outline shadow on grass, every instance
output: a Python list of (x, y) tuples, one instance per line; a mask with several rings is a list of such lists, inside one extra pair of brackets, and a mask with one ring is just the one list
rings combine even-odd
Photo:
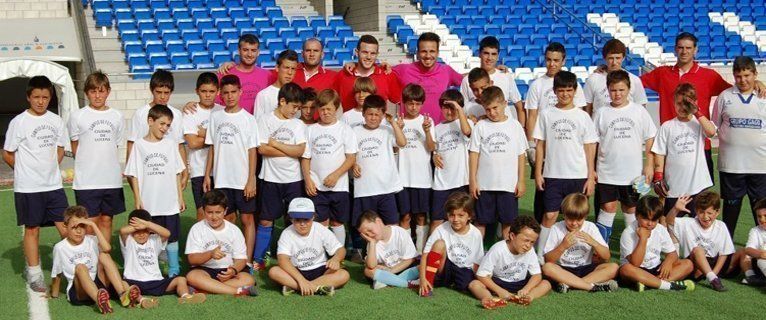
[[(14, 274), (20, 275), (23, 273), (26, 263), (22, 243), (18, 241), (18, 246), (5, 251), (2, 255), (2, 259), (9, 260)], [(40, 259), (44, 270), (50, 269), (52, 265), (52, 246), (48, 245), (41, 245), (39, 248)]]

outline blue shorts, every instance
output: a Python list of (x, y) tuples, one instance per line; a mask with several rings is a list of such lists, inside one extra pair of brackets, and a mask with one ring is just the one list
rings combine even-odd
[(563, 269), (567, 271), (580, 278), (582, 278), (586, 276), (594, 271), (598, 265), (593, 263), (590, 264), (577, 267), (569, 267), (561, 266)]
[(261, 203), (260, 204), (260, 220), (274, 221), (286, 214), (289, 203), (295, 198), (302, 197), (304, 192), (303, 181), (299, 181), (290, 183), (276, 183), (267, 181), (263, 181), (261, 185), (260, 192)]
[(515, 282), (507, 282), (496, 277), (492, 277), (492, 281), (499, 286), (504, 289), (511, 293), (515, 293), (522, 289), (528, 284), (530, 277), (528, 276), (523, 280), (522, 280)]
[(327, 269), (324, 265), (314, 269), (308, 270), (299, 270), (299, 271), (304, 278), (309, 281), (312, 281), (320, 277), (326, 273)]
[(123, 188), (114, 188), (110, 189), (101, 189), (79, 190), (74, 190), (76, 203), (86, 208), (88, 212), (89, 217), (95, 217), (102, 214), (112, 216), (122, 213), (126, 210)]
[(568, 179), (544, 178), (545, 185), (544, 186), (545, 189), (543, 194), (544, 208), (544, 212), (556, 212), (560, 211), (562, 200), (568, 195), (574, 193), (582, 193), (585, 184), (588, 179)]
[(221, 188), (220, 190), (226, 195), (228, 204), (227, 209), (227, 214), (235, 213), (239, 212), (241, 214), (254, 214), (256, 210), (256, 201), (255, 197), (249, 199), (245, 199), (244, 194), (244, 190), (228, 188)]
[(599, 200), (599, 205), (615, 201), (619, 201), (623, 205), (629, 207), (635, 207), (641, 195), (635, 191), (632, 185), (615, 185), (598, 183), (596, 187), (596, 194)]
[(319, 222), (323, 222), (329, 219), (337, 222), (344, 223), (348, 223), (351, 207), (349, 192), (317, 191), (317, 196), (310, 197), (315, 206), (316, 216), (315, 220)]
[(423, 188), (402, 188), (404, 189), (396, 194), (396, 199), (398, 208), (401, 214), (410, 213), (430, 213), (431, 189)]
[(174, 292), (168, 292), (167, 289), (171, 283), (176, 277), (166, 277), (160, 280), (148, 281), (137, 281), (129, 279), (124, 280), (130, 285), (136, 285), (140, 290), (142, 295), (155, 296), (160, 296), (168, 294), (174, 294)]
[(431, 221), (438, 220), (446, 220), (446, 213), (444, 209), (444, 206), (448, 198), (452, 193), (459, 192), (463, 192), (468, 193), (468, 189), (465, 185), (461, 187), (445, 190), (434, 190), (432, 195), (431, 212)]
[(503, 224), (510, 224), (518, 215), (518, 200), (514, 193), (499, 191), (481, 191), (475, 206), (476, 216), (475, 223), (482, 225), (487, 225), (499, 222)]
[[(693, 195), (691, 201), (685, 207), (691, 212), (687, 213), (683, 212), (679, 212), (677, 216), (682, 217), (687, 215), (691, 217), (696, 217), (696, 196), (698, 195)], [(677, 202), (678, 198), (666, 198), (665, 200), (663, 210), (665, 216), (670, 212)]]
[[(77, 306), (84, 305), (92, 305), (96, 302), (92, 300), (86, 295), (82, 300), (78, 298), (76, 292), (76, 286), (73, 284), (67, 292), (67, 296), (70, 304)], [(94, 281), (97, 289), (105, 289), (109, 292), (110, 299), (119, 299), (119, 296), (112, 286), (106, 286), (97, 276)]]
[(474, 280), (474, 273), (472, 268), (462, 268), (457, 266), (448, 258), (447, 258), (441, 273), (436, 273), (434, 280), (434, 287), (448, 287), (454, 285), (456, 289), (463, 291), (467, 291), (470, 282)]
[(159, 216), (152, 216), (152, 222), (164, 227), (170, 231), (170, 236), (167, 241), (169, 243), (177, 242), (180, 235), (181, 223), (179, 214), (173, 214), (175, 215)]
[(365, 197), (354, 198), (352, 224), (356, 228), (360, 216), (367, 210), (373, 210), (380, 216), (385, 225), (391, 225), (398, 224), (399, 220), (399, 213), (398, 211), (394, 193), (387, 194), (377, 195)]
[[(191, 178), (192, 193), (196, 209), (202, 208), (203, 204), (203, 195), (204, 197), (203, 187), (204, 177), (195, 177)], [(213, 179), (211, 176), (211, 189), (214, 189)]]
[(720, 172), (721, 196), (723, 199), (730, 200), (740, 199), (746, 195), (753, 201), (766, 198), (766, 174), (740, 174)]
[(53, 226), (55, 222), (64, 222), (63, 213), (69, 205), (63, 188), (55, 190), (43, 192), (27, 193), (14, 192), (15, 207), (17, 216), (17, 225), (23, 225), (29, 227)]

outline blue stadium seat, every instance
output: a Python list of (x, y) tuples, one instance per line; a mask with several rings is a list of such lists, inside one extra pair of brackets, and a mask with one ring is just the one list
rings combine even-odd
[(325, 27), (327, 26), (321, 27), (321, 26), (316, 28), (316, 33), (318, 38), (326, 38), (335, 36), (335, 32), (332, 27)]
[(265, 40), (265, 48), (263, 49), (268, 49), (272, 51), (280, 52), (286, 49), (287, 49), (286, 45), (284, 40), (280, 38), (271, 38)]
[(315, 33), (313, 28), (307, 27), (300, 27), (295, 29), (299, 38), (301, 38), (306, 39), (315, 37)]
[(268, 27), (270, 28), (260, 28), (259, 31), (259, 37), (262, 41), (265, 39), (273, 38), (277, 38), (278, 37), (277, 30), (274, 28)]
[(286, 27), (282, 28), (278, 28), (278, 33), (281, 39), (293, 38), (297, 37), (297, 33), (295, 29), (290, 27)]
[(272, 26), (276, 28), (278, 28), (277, 29), (290, 27), (290, 23), (288, 19), (284, 17), (278, 17), (271, 19), (272, 25)]
[(309, 16), (308, 19), (309, 26), (316, 29), (316, 28), (321, 27), (326, 27), (327, 25), (323, 17), (319, 16)]
[(257, 17), (253, 18), (252, 23), (253, 27), (260, 29), (261, 28), (268, 28), (272, 27), (271, 23), (269, 19), (270, 18), (262, 17)]
[(340, 16), (333, 15), (333, 16), (328, 17), (327, 21), (327, 25), (331, 27), (335, 27), (346, 26), (346, 25), (342, 17)]
[(303, 17), (293, 17), (292, 16), (290, 25), (294, 28), (301, 28), (308, 27), (308, 21)]

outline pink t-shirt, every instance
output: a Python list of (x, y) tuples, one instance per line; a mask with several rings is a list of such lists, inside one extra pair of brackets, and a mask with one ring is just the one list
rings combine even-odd
[(426, 95), (426, 100), (421, 110), (421, 114), (430, 116), (436, 124), (442, 122), (442, 116), (438, 102), (440, 95), (451, 86), (460, 86), (462, 79), (462, 75), (458, 73), (448, 65), (437, 62), (431, 70), (427, 70), (418, 62), (414, 62), (407, 64), (400, 64), (394, 67), (393, 71), (397, 76), (403, 89), (407, 84), (414, 83), (419, 84), (424, 88)]
[[(263, 89), (267, 87), (276, 81), (276, 74), (272, 71), (266, 70), (256, 66), (249, 72), (241, 71), (238, 67), (234, 67), (229, 70), (229, 74), (232, 74), (238, 76), (240, 80), (242, 88), (242, 94), (240, 98), (240, 107), (251, 114), (253, 113), (255, 100), (258, 93)], [(220, 95), (216, 98), (216, 102), (223, 105), (223, 102)], [(219, 80), (224, 76), (218, 73)]]

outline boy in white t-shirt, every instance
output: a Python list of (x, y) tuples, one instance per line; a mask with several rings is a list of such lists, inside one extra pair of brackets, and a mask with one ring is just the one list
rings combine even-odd
[[(467, 81), (469, 90), (474, 98), (465, 102), (465, 111), (467, 115), (474, 123), (487, 118), (481, 99), (483, 91), (490, 87), (494, 86), (494, 82), (486, 70), (479, 68), (473, 68), (465, 78)], [(505, 114), (512, 118), (513, 112), (512, 110), (507, 104), (504, 108)], [(504, 94), (503, 99), (507, 99)]]
[(367, 255), (365, 261), (364, 275), (373, 281), (373, 289), (377, 290), (389, 286), (407, 288), (414, 288), (418, 286), (419, 270), (417, 265), (413, 265), (417, 252), (410, 234), (404, 229), (396, 225), (390, 226), (384, 224), (379, 215), (372, 210), (368, 210), (363, 213), (359, 220), (358, 230), (367, 243)]
[(744, 283), (754, 286), (766, 286), (766, 199), (761, 199), (753, 205), (753, 209), (756, 213), (757, 225), (749, 231), (748, 239), (744, 249), (745, 254), (743, 258), (740, 266), (745, 275)]
[[(632, 84), (628, 72), (621, 70), (609, 72), (605, 80), (609, 89), (610, 102), (607, 106), (597, 109), (593, 117), (594, 124), (599, 137), (599, 146), (596, 157), (596, 168), (598, 180), (595, 193), (600, 209), (597, 215), (597, 226), (603, 238), (608, 242), (612, 232), (612, 227), (619, 203), (625, 219), (626, 226), (635, 221), (635, 208), (640, 195), (633, 187), (633, 180), (641, 177), (648, 186), (653, 170), (653, 156), (651, 149), (657, 130), (651, 117), (645, 107), (630, 101), (628, 97)], [(643, 156), (647, 159), (642, 161)]]
[[(545, 260), (542, 270), (546, 277), (556, 283), (556, 290), (561, 293), (566, 293), (570, 288), (592, 292), (610, 292), (615, 291), (619, 288), (617, 282), (613, 280), (617, 274), (619, 266), (615, 263), (610, 262), (610, 252), (607, 244), (600, 235), (596, 226), (591, 222), (585, 220), (589, 213), (589, 198), (581, 193), (573, 193), (564, 198), (561, 208), (565, 219), (553, 225), (543, 251)], [(592, 261), (596, 259), (603, 262)]]
[(425, 99), (425, 90), (419, 84), (409, 84), (402, 90), (403, 122), (402, 131), (407, 141), (406, 145), (398, 150), (398, 165), (399, 177), (404, 189), (396, 194), (397, 205), (400, 212), (400, 225), (409, 235), (411, 228), (411, 221), (414, 220), (415, 224), (416, 247), (421, 253), (428, 234), (427, 215), (430, 211), (432, 179), (431, 154), (435, 149), (435, 139), (433, 133), (433, 121), (430, 115), (422, 115), (420, 111)]
[(124, 119), (122, 113), (106, 105), (106, 101), (110, 93), (110, 85), (108, 77), (99, 71), (87, 76), (84, 87), (84, 91), (88, 101), (88, 105), (73, 112), (70, 116), (68, 125), (73, 157), (75, 158), (75, 170), (73, 188), (77, 204), (86, 207), (90, 216), (108, 240), (110, 240), (112, 227), (112, 217), (125, 211), (125, 205), (120, 164), (118, 157), (118, 148), (121, 142), (124, 129)]
[[(176, 147), (176, 141), (172, 139), (163, 139), (174, 119), (174, 115), (168, 106), (157, 104), (150, 109), (148, 115), (149, 133), (144, 137), (135, 141), (131, 155), (125, 166), (124, 174), (127, 178), (133, 192), (134, 197), (135, 209), (143, 209), (149, 211), (152, 216), (152, 221), (168, 229), (171, 233), (166, 248), (168, 260), (168, 276), (172, 277), (180, 274), (179, 253), (178, 241), (181, 229), (180, 215), (185, 209), (182, 187), (182, 172), (186, 169), (183, 160)], [(173, 190), (176, 194), (172, 195)]]
[(533, 136), (536, 142), (535, 181), (537, 190), (543, 191), (543, 199), (544, 213), (541, 224), (541, 232), (538, 244), (538, 254), (542, 254), (551, 228), (556, 221), (563, 199), (573, 193), (582, 193), (586, 196), (591, 196), (595, 190), (595, 155), (598, 136), (593, 122), (587, 113), (573, 104), (573, 96), (578, 86), (576, 77), (572, 72), (562, 71), (557, 73), (553, 81), (553, 87), (559, 102), (554, 107), (542, 110), (536, 124)]
[[(611, 97), (607, 79), (609, 73), (616, 71), (624, 71), (622, 65), (627, 53), (627, 48), (623, 42), (617, 39), (611, 39), (605, 43), (602, 49), (602, 56), (606, 64), (601, 68), (604, 68), (603, 72), (595, 72), (590, 74), (583, 87), (584, 95), (586, 103), (585, 110), (593, 117), (599, 109), (610, 106), (610, 104), (613, 100)], [(639, 77), (626, 71), (628, 75), (628, 84), (629, 90), (625, 94), (625, 99), (636, 104), (645, 106), (648, 102), (644, 87)]]
[(315, 102), (318, 106), (319, 122), (307, 127), (307, 144), (301, 160), (301, 166), (306, 193), (314, 203), (317, 212), (317, 222), (329, 227), (341, 244), (345, 243), (346, 233), (344, 224), (348, 222), (351, 209), (351, 200), (349, 190), (349, 171), (355, 163), (357, 148), (355, 134), (349, 125), (337, 120), (337, 111), (340, 107), (340, 97), (333, 89), (327, 89), (320, 92)]
[[(224, 107), (214, 103), (219, 91), (219, 81), (216, 75), (211, 72), (204, 72), (199, 75), (197, 79), (195, 91), (200, 100), (196, 104), (197, 108), (195, 113), (185, 115), (183, 119), (183, 131), (186, 144), (188, 148), (189, 168), (192, 191), (194, 201), (197, 212), (197, 221), (204, 219), (204, 213), (202, 207), (203, 185), (209, 150), (209, 146), (205, 144), (209, 121), (213, 112), (224, 109)], [(211, 178), (211, 187), (213, 182)]]
[(363, 109), (364, 101), (368, 96), (376, 94), (377, 89), (374, 81), (368, 77), (358, 77), (355, 81), (353, 91), (356, 102), (356, 106), (354, 108), (344, 112), (343, 115), (342, 120), (351, 127), (354, 128), (365, 124), (365, 121), (363, 113)]
[[(627, 225), (621, 235), (620, 242), (620, 265), (619, 274), (624, 281), (636, 283), (639, 292), (643, 292), (646, 286), (662, 290), (693, 291), (695, 287), (694, 282), (690, 280), (684, 280), (693, 270), (693, 262), (688, 259), (679, 259), (678, 253), (667, 229), (661, 225), (657, 227), (662, 216), (663, 207), (659, 198), (655, 196), (646, 196), (637, 201), (636, 214), (636, 221)], [(663, 262), (662, 254), (666, 255)]]
[(289, 205), (288, 214), (292, 224), (284, 230), (280, 236), (277, 255), (278, 265), (271, 268), (268, 274), (270, 279), (281, 285), (283, 295), (287, 295), (297, 292), (304, 296), (309, 295), (334, 295), (336, 288), (340, 288), (349, 281), (351, 275), (341, 266), (345, 255), (345, 249), (330, 230), (324, 226), (313, 222), (315, 215), (314, 205), (310, 199), (300, 197), (292, 200)]
[(262, 156), (262, 166), (259, 177), (262, 181), (260, 188), (260, 213), (256, 236), (255, 250), (253, 254), (254, 267), (259, 268), (264, 266), (264, 258), (269, 247), (272, 234), (274, 221), (283, 216), (289, 203), (294, 199), (303, 195), (304, 191), (302, 172), (300, 166), (300, 157), (304, 154), (306, 142), (305, 125), (302, 121), (295, 117), (304, 101), (303, 91), (299, 86), (293, 83), (287, 83), (278, 91), (279, 104), (277, 109), (270, 113), (263, 115), (258, 121), (259, 152)]
[(707, 166), (704, 154), (704, 140), (716, 135), (716, 126), (698, 109), (696, 91), (691, 83), (682, 83), (676, 89), (674, 95), (675, 106), (677, 117), (662, 124), (658, 132), (651, 150), (654, 154), (654, 168), (653, 183), (656, 194), (661, 197), (666, 197), (664, 205), (666, 215), (673, 207), (678, 198), (685, 195), (690, 195), (692, 199), (688, 204), (689, 214), (695, 217), (695, 198), (698, 193), (713, 185)]
[(317, 110), (319, 106), (317, 102), (318, 95), (314, 88), (308, 87), (303, 89), (305, 101), (301, 107), (300, 112), (300, 120), (307, 126), (317, 123), (315, 117), (318, 117)]
[[(513, 74), (510, 70), (505, 71), (501, 71), (497, 69), (500, 47), (499, 40), (493, 36), (486, 36), (479, 43), (480, 68), (488, 74), (490, 81), (489, 86), (493, 85), (498, 87), (503, 91), (505, 100), (511, 103), (515, 108), (516, 118), (524, 128), (526, 121), (526, 116), (521, 96), (516, 84)], [(476, 102), (477, 98), (481, 95), (475, 95), (469, 72), (468, 76), (464, 77), (460, 87), (460, 91), (466, 101), (470, 103), (475, 102), (480, 106), (480, 103)], [(483, 108), (479, 107), (475, 109), (483, 115)], [(513, 114), (508, 108), (506, 113), (509, 117)], [(476, 115), (466, 111), (470, 115)], [(479, 119), (480, 115), (475, 117)]]
[(228, 201), (226, 219), (233, 224), (236, 219), (236, 213), (239, 213), (246, 242), (248, 262), (253, 261), (252, 256), (256, 238), (255, 231), (255, 214), (257, 209), (256, 192), (256, 185), (257, 148), (259, 144), (258, 128), (254, 117), (240, 107), (239, 103), (242, 91), (239, 78), (234, 75), (227, 75), (221, 78), (221, 98), (224, 102), (226, 109), (213, 112), (210, 116), (204, 143), (209, 146), (202, 192), (209, 192), (213, 187), (213, 177), (215, 177), (215, 188), (225, 194)]
[(44, 76), (36, 76), (29, 79), (26, 92), (29, 108), (12, 119), (6, 132), (3, 150), (3, 160), (14, 170), (14, 201), (18, 226), (24, 226), (23, 244), (25, 260), (25, 275), (30, 288), (36, 292), (45, 292), (46, 288), (39, 255), (39, 241), (40, 227), (55, 225), (62, 238), (66, 234), (62, 215), (68, 204), (63, 187), (59, 164), (63, 158), (66, 143), (65, 124), (58, 115), (47, 111), (48, 105), (55, 90), (50, 80)]
[(444, 206), (449, 195), (455, 192), (468, 192), (468, 152), (470, 144), (470, 138), (474, 123), (468, 119), (463, 108), (464, 98), (457, 89), (447, 89), (439, 98), (439, 102), (443, 121), (434, 128), (434, 138), (437, 145), (432, 157), (434, 164), (433, 192), (432, 197), (430, 231), (434, 229), (445, 221), (446, 217)]
[[(551, 290), (551, 285), (547, 280), (543, 280), (539, 262), (533, 247), (540, 232), (540, 225), (530, 216), (520, 216), (512, 222), (509, 235), (509, 239), (500, 241), (491, 247), (482, 260), (476, 274), (477, 279), (472, 281), (469, 288), (472, 293), (482, 304), (486, 309), (491, 309), (506, 305), (509, 301), (527, 306), (534, 300), (547, 294)], [(493, 293), (499, 298), (494, 298)]]
[[(733, 67), (735, 86), (723, 91), (717, 98), (714, 106), (712, 120), (718, 128), (719, 153), (718, 162), (718, 167), (720, 171), (721, 195), (724, 200), (723, 211), (723, 220), (733, 237), (744, 197), (747, 194), (752, 210), (756, 201), (766, 198), (766, 149), (766, 99), (760, 98), (754, 91), (755, 84), (758, 74), (755, 63), (750, 57), (739, 57), (734, 60)], [(753, 208), (752, 213), (757, 226), (756, 212)]]
[(185, 277), (181, 276), (171, 277), (163, 277), (159, 265), (159, 255), (166, 245), (171, 232), (167, 229), (152, 222), (150, 213), (142, 209), (138, 209), (131, 212), (128, 218), (128, 223), (119, 230), (120, 245), (124, 261), (123, 279), (129, 284), (137, 286), (140, 290), (142, 296), (138, 299), (141, 308), (153, 308), (159, 305), (159, 300), (152, 298), (145, 298), (144, 295), (159, 296), (175, 292), (179, 296), (178, 300), (179, 304), (195, 304), (204, 302), (206, 298), (205, 293), (191, 293)]
[(192, 268), (186, 276), (189, 284), (195, 288), (213, 294), (225, 294), (239, 296), (257, 296), (258, 292), (255, 285), (255, 280), (247, 271), (247, 259), (245, 239), (241, 231), (232, 223), (226, 220), (228, 201), (225, 194), (219, 190), (214, 190), (206, 193), (203, 197), (203, 209), (205, 213), (205, 219), (194, 224), (189, 231), (187, 239), (185, 252), (188, 261)]
[(446, 200), (445, 209), (447, 213), (448, 221), (437, 227), (431, 234), (424, 248), (419, 268), (419, 294), (423, 297), (431, 296), (435, 287), (439, 286), (448, 287), (453, 286), (460, 291), (467, 291), (470, 283), (474, 279), (474, 275), (484, 254), (483, 237), (479, 229), (473, 226), (470, 222), (474, 215), (474, 202), (471, 196), (463, 192), (455, 192)]
[(352, 218), (352, 225), (357, 225), (362, 212), (372, 210), (378, 213), (385, 224), (390, 225), (399, 224), (399, 213), (395, 199), (395, 194), (403, 189), (396, 165), (394, 151), (395, 147), (401, 148), (405, 146), (407, 141), (402, 131), (403, 121), (401, 117), (395, 121), (391, 121), (392, 126), (382, 126), (381, 124), (385, 116), (386, 101), (378, 95), (370, 95), (364, 100), (363, 109), (365, 120), (365, 125), (352, 127), (357, 139), (357, 158), (353, 168), (354, 182), (354, 198)]
[(500, 88), (492, 86), (482, 92), (481, 98), (487, 118), (479, 121), (471, 131), (471, 139), (469, 151), (469, 189), (472, 197), (477, 200), (476, 205), (476, 217), (475, 222), (478, 229), (484, 234), (486, 226), (501, 222), (503, 238), (507, 238), (511, 222), (518, 216), (518, 200), (526, 193), (526, 185), (523, 179), (526, 165), (525, 154), (527, 147), (523, 128), (517, 121), (505, 113), (506, 101)]
[[(185, 144), (183, 130), (183, 113), (168, 104), (174, 89), (174, 78), (171, 72), (161, 69), (153, 73), (149, 83), (152, 99), (148, 104), (135, 110), (127, 136), (126, 163), (133, 149), (132, 147), (135, 142), (144, 138), (149, 132), (149, 128), (146, 121), (150, 110), (154, 105), (163, 105), (168, 107), (173, 113), (173, 117), (176, 121), (176, 127), (167, 127), (166, 134), (174, 143), (178, 144), (178, 149), (184, 163), (187, 163), (187, 157), (186, 148), (182, 145)], [(185, 189), (188, 179), (189, 171), (185, 168), (181, 176), (181, 186)]]
[(53, 251), (53, 263), (51, 271), (52, 280), (50, 293), (52, 298), (58, 298), (60, 291), (60, 282), (62, 273), (68, 282), (66, 291), (67, 299), (72, 305), (87, 305), (95, 303), (102, 314), (113, 312), (111, 305), (110, 298), (119, 297), (120, 304), (124, 307), (133, 307), (140, 303), (141, 291), (136, 285), (130, 285), (122, 280), (117, 266), (109, 254), (111, 246), (93, 221), (88, 218), (87, 209), (81, 206), (73, 206), (66, 209), (64, 213), (64, 223), (66, 230), (66, 237), (54, 245)]
[[(293, 77), (298, 64), (298, 55), (295, 51), (287, 49), (281, 52), (277, 58), (276, 72), (277, 74), (276, 81), (268, 87), (260, 91), (256, 96), (254, 107), (253, 116), (257, 119), (271, 114), (279, 107), (281, 98), (279, 97), (280, 89), (285, 85), (292, 82)], [(292, 116), (298, 118), (301, 113), (296, 113)]]

